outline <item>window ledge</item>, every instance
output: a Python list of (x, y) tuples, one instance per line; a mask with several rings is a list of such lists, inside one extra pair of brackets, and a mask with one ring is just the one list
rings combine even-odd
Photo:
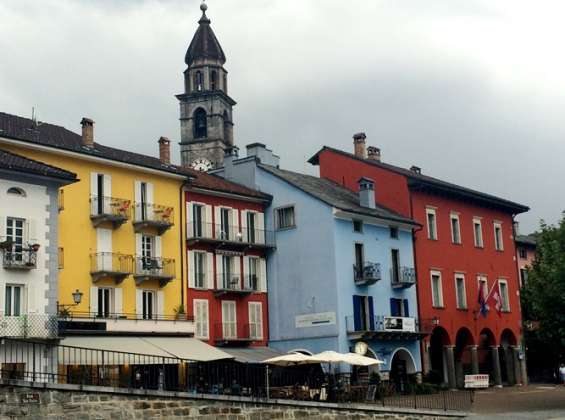
[(296, 229), (296, 225), (292, 225), (294, 226), (285, 227), (281, 228), (277, 228), (276, 231), (285, 231), (289, 230)]
[(455, 309), (459, 310), (457, 311), (468, 312), (468, 308), (467, 307), (463, 308), (459, 308), (459, 307)]
[(432, 308), (435, 309), (439, 309), (441, 310), (445, 309), (445, 306), (436, 306), (432, 305)]

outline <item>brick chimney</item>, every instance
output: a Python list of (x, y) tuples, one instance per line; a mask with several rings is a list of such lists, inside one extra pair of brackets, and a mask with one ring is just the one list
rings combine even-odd
[(359, 158), (366, 158), (366, 134), (362, 132), (353, 135), (354, 145), (354, 155)]
[(381, 152), (380, 148), (372, 146), (371, 146), (367, 148), (368, 159), (370, 160), (379, 161), (380, 163), (381, 159)]
[(166, 137), (160, 137), (158, 141), (159, 145), (159, 158), (161, 162), (162, 163), (168, 165), (170, 164), (170, 140)]
[(94, 121), (89, 118), (83, 117), (81, 121), (82, 131), (82, 142), (83, 146), (92, 148), (94, 145)]

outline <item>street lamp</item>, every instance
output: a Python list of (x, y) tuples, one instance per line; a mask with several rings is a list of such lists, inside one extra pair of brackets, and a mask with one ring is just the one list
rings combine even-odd
[(75, 292), (72, 293), (73, 301), (74, 301), (74, 305), (78, 305), (80, 304), (82, 299), (83, 293), (76, 289)]
[(76, 306), (80, 304), (82, 300), (83, 293), (77, 289), (72, 294), (73, 302), (75, 303), (71, 304), (59, 304), (57, 301), (57, 311), (60, 317), (66, 317), (70, 316), (70, 314), (68, 308), (70, 308)]

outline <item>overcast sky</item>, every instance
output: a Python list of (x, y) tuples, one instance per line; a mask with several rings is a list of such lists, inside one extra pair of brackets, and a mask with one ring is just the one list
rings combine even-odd
[[(535, 229), (540, 218), (555, 223), (565, 206), (565, 56), (563, 52), (565, 1), (480, 0), (208, 0), (208, 15), (227, 57), (231, 95), (238, 103), (234, 111), (235, 140), (242, 150), (248, 142), (263, 141), (281, 155), (283, 168), (318, 173), (306, 160), (324, 144), (352, 151), (352, 133), (366, 131), (369, 144), (381, 147), (384, 161), (404, 166), (419, 165), (424, 173), (529, 205), (533, 210), (520, 218), (522, 233)], [(155, 155), (160, 135), (179, 141), (178, 103), (174, 95), (183, 91), (184, 54), (200, 19), (199, 0), (128, 1), (0, 0), (0, 111), (29, 117), (34, 105), (42, 121), (63, 125), (79, 133), (81, 116), (96, 120), (95, 137), (99, 143)], [(178, 147), (175, 143), (174, 155), (178, 163)]]

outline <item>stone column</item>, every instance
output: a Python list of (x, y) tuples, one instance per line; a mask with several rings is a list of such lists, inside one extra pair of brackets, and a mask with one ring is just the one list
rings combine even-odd
[(471, 355), (471, 360), (472, 374), (479, 374), (479, 369), (478, 350), (478, 346), (476, 345), (472, 345), (468, 347)]
[(521, 348), (518, 346), (514, 346), (512, 347), (511, 348), (511, 354), (513, 359), (514, 375), (516, 380), (516, 384), (524, 385), (524, 380), (522, 376), (522, 361), (519, 356), (520, 356)]
[(450, 389), (456, 389), (456, 373), (455, 369), (454, 350), (454, 346), (450, 345), (444, 345), (444, 356), (445, 364), (447, 371), (448, 385)]
[(491, 351), (493, 370), (492, 375), (493, 373), (494, 382), (496, 387), (502, 387), (502, 381), (500, 364), (499, 353), (499, 346), (491, 346)]
[(500, 351), (504, 352), (506, 368), (508, 383), (511, 386), (516, 385), (517, 381), (515, 373), (515, 366), (514, 353), (512, 347), (501, 347)]

